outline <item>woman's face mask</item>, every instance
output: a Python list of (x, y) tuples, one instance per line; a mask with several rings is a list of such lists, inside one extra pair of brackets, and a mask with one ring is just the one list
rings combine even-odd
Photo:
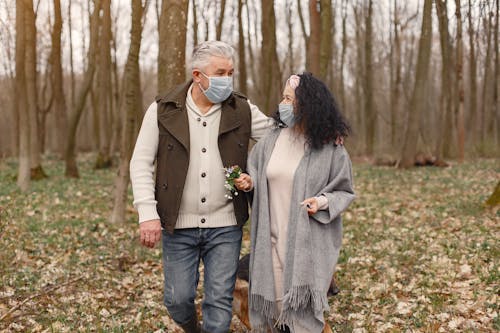
[(281, 121), (288, 127), (293, 127), (293, 126), (295, 122), (295, 117), (293, 109), (293, 104), (286, 104), (282, 103), (278, 105), (279, 116)]
[(233, 91), (233, 78), (230, 76), (209, 76), (202, 72), (200, 73), (209, 79), (209, 86), (205, 91), (201, 85), (199, 85), (202, 91), (205, 95), (211, 102), (215, 104), (220, 103), (227, 99)]

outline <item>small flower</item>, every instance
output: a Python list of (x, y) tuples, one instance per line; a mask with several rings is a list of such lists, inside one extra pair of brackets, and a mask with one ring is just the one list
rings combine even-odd
[(234, 183), (234, 180), (240, 177), (241, 173), (242, 172), (240, 167), (236, 165), (237, 166), (233, 166), (224, 168), (225, 178), (225, 182), (224, 186), (228, 192), (228, 193), (224, 196), (230, 200), (233, 199), (233, 196), (237, 196), (238, 194), (237, 190)]

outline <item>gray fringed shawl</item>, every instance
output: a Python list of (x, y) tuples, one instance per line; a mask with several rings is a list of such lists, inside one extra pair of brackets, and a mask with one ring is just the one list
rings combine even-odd
[[(351, 163), (347, 152), (343, 146), (326, 145), (319, 150), (307, 149), (295, 172), (291, 201), (286, 258), (284, 276), (284, 295), (280, 314), (277, 309), (272, 264), (269, 204), (266, 172), (267, 166), (280, 130), (276, 129), (256, 144), (249, 156), (248, 170), (254, 182), (254, 194), (251, 217), (251, 242), (249, 311), (251, 324), (254, 332), (265, 332), (269, 322), (279, 326), (285, 324), (293, 328), (293, 322), (297, 321), (310, 332), (321, 332), (324, 324), (323, 312), (329, 310), (327, 291), (340, 251), (342, 235), (342, 224), (340, 215), (354, 199)], [(328, 209), (317, 212), (314, 216), (308, 216), (306, 208), (299, 204), (306, 198), (324, 194), (328, 200)]]

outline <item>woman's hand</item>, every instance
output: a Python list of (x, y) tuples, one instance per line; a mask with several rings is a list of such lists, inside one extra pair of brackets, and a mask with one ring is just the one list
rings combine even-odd
[(245, 192), (252, 190), (253, 186), (253, 182), (251, 177), (247, 174), (246, 173), (242, 173), (239, 178), (235, 179), (234, 182), (236, 188)]
[(313, 197), (305, 199), (302, 203), (301, 201), (301, 205), (304, 205), (307, 209), (308, 214), (311, 215), (315, 214), (318, 210), (318, 202), (316, 198), (314, 197)]

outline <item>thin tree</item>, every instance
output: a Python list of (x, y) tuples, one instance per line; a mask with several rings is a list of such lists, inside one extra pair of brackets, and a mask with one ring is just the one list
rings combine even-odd
[(64, 147), (63, 143), (66, 142), (67, 134), (68, 119), (66, 109), (66, 103), (63, 85), (64, 85), (62, 64), (61, 57), (61, 45), (62, 25), (63, 25), (60, 0), (54, 0), (54, 23), (52, 31), (52, 46), (50, 60), (51, 58), (51, 81), (53, 93), (53, 101), (54, 115), (56, 119), (56, 136), (61, 155), (64, 154)]
[(29, 123), (30, 127), (30, 152), (31, 174), (31, 179), (35, 180), (47, 177), (41, 165), (41, 144), (39, 134), (38, 107), (37, 88), (37, 76), (36, 36), (37, 32), (36, 27), (36, 18), (32, 0), (24, 0), (25, 38), (26, 47), (25, 58), (26, 95), (30, 119)]
[(341, 56), (339, 73), (340, 77), (340, 103), (342, 110), (346, 110), (345, 84), (345, 74), (344, 76), (346, 52), (348, 47), (347, 28), (346, 29), (347, 22), (347, 0), (342, 0), (342, 43)]
[(72, 14), (71, 16), (72, 10), (71, 11), (72, 5), (72, 0), (68, 0), (68, 13), (67, 11), (68, 19), (69, 42), (70, 60), (70, 67), (71, 89), (71, 107), (74, 108), (75, 102), (75, 78), (74, 71), (73, 50), (73, 34), (72, 29), (73, 31), (72, 22)]
[(191, 5), (193, 13), (193, 46), (194, 46), (198, 45), (199, 41), (198, 36), (198, 18), (197, 9), (196, 0), (192, 0), (191, 3)]
[(330, 68), (333, 68), (332, 59), (334, 59), (333, 54), (334, 28), (334, 16), (332, 10), (332, 0), (319, 0), (320, 8), (320, 22), (321, 26), (319, 58), (319, 70), (318, 74), (320, 78), (327, 82), (327, 78)]
[(410, 110), (407, 122), (407, 128), (403, 146), (401, 162), (399, 166), (403, 168), (407, 168), (413, 165), (417, 146), (420, 116), (425, 106), (425, 91), (429, 67), (431, 51), (432, 27), (432, 0), (424, 0), (423, 18), (418, 50), (417, 64), (414, 87), (410, 103)]
[[(484, 37), (486, 40), (486, 52), (484, 60), (484, 69), (483, 80), (482, 95), (481, 100), (482, 102), (481, 107), (480, 118), (479, 131), (481, 135), (480, 139), (481, 143), (486, 142), (488, 136), (487, 129), (489, 128), (488, 123), (491, 123), (487, 113), (489, 102), (489, 88), (492, 86), (491, 81), (492, 74), (491, 73), (491, 57), (492, 49), (491, 45), (492, 33), (492, 13), (487, 13), (487, 18), (483, 18), (484, 30)], [(489, 5), (487, 1), (488, 7)]]
[(111, 142), (111, 132), (109, 129), (111, 125), (112, 112), (111, 105), (112, 107), (111, 60), (111, 41), (112, 37), (111, 26), (111, 0), (102, 0), (102, 7), (103, 13), (101, 21), (99, 40), (99, 49), (97, 65), (96, 85), (97, 113), (96, 119), (99, 123), (98, 129), (99, 145), (95, 165), (95, 169), (107, 168), (111, 166), (110, 146)]
[(390, 113), (391, 135), (391, 144), (393, 147), (396, 143), (398, 124), (398, 112), (400, 104), (400, 92), (402, 76), (401, 69), (401, 40), (399, 32), (401, 24), (399, 14), (399, 8), (397, 4), (397, 0), (394, 0), (394, 6), (392, 30), (391, 52), (390, 63), (391, 80), (390, 81), (391, 86), (390, 93)]
[(494, 65), (494, 80), (493, 103), (491, 103), (492, 120), (493, 128), (493, 135), (496, 136), (497, 146), (497, 150), (500, 145), (500, 135), (499, 131), (500, 121), (500, 109), (499, 102), (500, 96), (500, 68), (499, 45), (499, 33), (500, 5), (500, 1), (496, 0), (496, 10), (495, 15), (496, 19), (494, 35), (494, 48), (495, 52)]
[(124, 96), (124, 100), (122, 114), (123, 123), (120, 150), (120, 161), (118, 173), (115, 179), (115, 197), (113, 211), (109, 220), (113, 223), (125, 222), (125, 217), (129, 178), (129, 165), (132, 152), (136, 116), (136, 110), (142, 108), (142, 99), (140, 77), (139, 57), (141, 44), (142, 25), (141, 20), (145, 11), (141, 4), (141, 0), (132, 0), (132, 25), (130, 35), (131, 40), (123, 78)]
[(265, 113), (269, 114), (273, 112), (273, 107), (278, 103), (280, 94), (279, 90), (281, 89), (281, 76), (280, 67), (276, 50), (277, 50), (276, 31), (276, 21), (274, 7), (274, 1), (261, 0), (262, 12), (262, 17), (261, 28), (262, 34), (261, 57), (261, 66), (263, 75), (261, 81), (261, 92), (263, 92), (263, 100), (260, 106), (261, 106)]
[(15, 101), (16, 105), (16, 109), (19, 115), (19, 160), (17, 184), (22, 191), (27, 191), (30, 186), (30, 125), (29, 112), (26, 98), (22, 98), (26, 95), (25, 56), (25, 27), (24, 16), (25, 12), (24, 8), (25, 4), (24, 1), (16, 1), (16, 48), (15, 52), (16, 70), (16, 83), (15, 88), (16, 96)]
[(451, 43), (450, 35), (448, 29), (447, 2), (446, 0), (436, 0), (435, 3), (439, 26), (441, 53), (441, 69), (441, 83), (440, 112), (438, 116), (438, 125), (437, 127), (439, 135), (437, 136), (435, 152), (435, 156), (439, 161), (443, 156), (448, 157), (451, 144), (452, 117), (453, 101), (453, 86), (452, 82), (453, 66), (454, 62), (452, 56), (452, 51), (453, 47)]
[(464, 112), (464, 97), (463, 74), (463, 59), (462, 24), (461, 7), (460, 0), (455, 0), (456, 8), (457, 29), (456, 36), (456, 84), (455, 88), (457, 92), (458, 100), (457, 98), (456, 117), (458, 144), (458, 153), (459, 161), (463, 163), (465, 151), (465, 135)]
[(221, 40), (222, 34), (222, 30), (224, 19), (226, 3), (226, 0), (220, 0), (220, 5), (221, 7), (219, 17), (217, 22), (216, 31), (216, 40)]
[(83, 80), (76, 99), (74, 109), (69, 118), (68, 137), (66, 148), (65, 158), (66, 168), (65, 173), (67, 177), (79, 178), (79, 174), (76, 159), (76, 131), (84, 109), (87, 96), (90, 90), (93, 81), (96, 65), (96, 58), (98, 37), (99, 19), (99, 15), (101, 4), (101, 0), (95, 0), (94, 4), (94, 8), (90, 22), (90, 37), (88, 53), (88, 61), (87, 68), (84, 74)]
[(162, 3), (159, 25), (159, 42), (158, 65), (158, 92), (161, 93), (169, 88), (185, 81), (185, 60), (186, 38), (187, 26), (188, 0), (163, 0)]
[(472, 142), (477, 138), (477, 72), (476, 47), (476, 36), (472, 17), (473, 13), (472, 6), (472, 1), (468, 1), (468, 24), (469, 46), (469, 88), (470, 92), (469, 111), (468, 116), (469, 132), (469, 136)]
[(374, 83), (373, 81), (374, 77), (373, 54), (373, 29), (372, 25), (373, 9), (373, 0), (368, 0), (368, 12), (365, 18), (365, 37), (364, 42), (365, 50), (364, 54), (365, 58), (365, 77), (363, 86), (364, 90), (365, 100), (364, 99), (365, 105), (364, 109), (365, 115), (365, 145), (367, 154), (371, 156), (374, 152), (376, 121), (377, 120), (374, 96)]
[(247, 94), (248, 89), (247, 86), (247, 73), (246, 68), (245, 47), (245, 38), (243, 28), (242, 12), (243, 6), (243, 0), (238, 0), (238, 67), (239, 89), (243, 94)]

